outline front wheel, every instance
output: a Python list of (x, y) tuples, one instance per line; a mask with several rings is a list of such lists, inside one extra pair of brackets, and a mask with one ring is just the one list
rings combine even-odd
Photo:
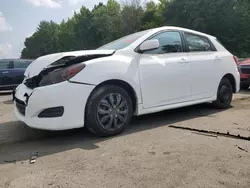
[(96, 89), (90, 97), (87, 104), (86, 109), (86, 117), (85, 115), (86, 120), (85, 122), (86, 126), (90, 131), (99, 136), (113, 136), (118, 134), (122, 132), (127, 126), (129, 124), (132, 117), (133, 113), (132, 101), (129, 95), (123, 88), (113, 85), (106, 85)]
[(222, 79), (217, 92), (217, 100), (213, 102), (214, 106), (217, 108), (222, 109), (226, 109), (230, 107), (231, 105), (233, 94), (233, 87), (229, 80), (226, 78), (224, 78)]

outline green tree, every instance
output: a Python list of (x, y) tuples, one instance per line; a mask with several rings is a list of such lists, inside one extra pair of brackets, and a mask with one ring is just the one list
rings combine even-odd
[(239, 10), (241, 2), (233, 0), (188, 0), (190, 1), (182, 0), (175, 0), (168, 3), (163, 14), (165, 20), (165, 24), (169, 25), (173, 25), (192, 29), (207, 33), (215, 36), (232, 52), (240, 56), (244, 54), (246, 50), (243, 46), (247, 43), (243, 40), (249, 35), (244, 28), (247, 23), (241, 15)]
[(126, 35), (136, 32), (141, 30), (141, 20), (144, 11), (141, 5), (141, 4), (140, 0), (130, 0), (132, 1), (127, 1), (123, 2), (122, 6), (121, 17), (121, 31), (123, 36)]
[(120, 37), (142, 30), (167, 25), (179, 26), (196, 30), (216, 36), (223, 45), (229, 50), (240, 57), (250, 56), (250, 0), (159, 0), (157, 4), (151, 0), (146, 2), (145, 7), (140, 0), (124, 0), (122, 4), (115, 0), (108, 0), (107, 4), (99, 3), (91, 10), (85, 7), (81, 7), (80, 12), (75, 14), (66, 21), (64, 20), (59, 24), (52, 21), (42, 21), (39, 25), (36, 32), (32, 36), (25, 39), (24, 48), (21, 54), (21, 58), (36, 58), (40, 56), (56, 52), (77, 50), (94, 49), (106, 43), (114, 40)]
[(85, 7), (81, 7), (80, 12), (81, 13), (75, 13), (72, 19), (74, 19), (74, 43), (71, 44), (73, 45), (75, 50), (79, 50), (90, 49), (94, 47), (95, 47), (95, 43), (93, 43), (93, 42), (95, 38), (92, 32), (93, 32), (92, 21), (92, 14), (90, 10)]
[(37, 31), (30, 37), (25, 39), (25, 47), (21, 53), (22, 55), (20, 56), (27, 58), (34, 58), (51, 53), (57, 52), (59, 51), (58, 34), (59, 29), (59, 25), (54, 22), (50, 21), (51, 22), (41, 21), (39, 25)]
[(93, 27), (96, 31), (95, 30), (95, 35), (98, 40), (96, 42), (96, 46), (100, 46), (115, 39), (116, 39), (121, 36), (120, 33), (120, 13), (121, 9), (120, 8), (120, 4), (113, 0), (109, 0), (106, 5), (99, 5), (98, 7), (94, 8), (92, 12), (93, 16)]
[(166, 0), (160, 0), (158, 4), (157, 4), (153, 1), (151, 1), (146, 4), (146, 8), (143, 14), (142, 19), (142, 29), (149, 29), (161, 26), (163, 25), (163, 12), (166, 6), (167, 2)]
[(65, 22), (64, 20), (62, 21), (59, 27), (58, 35), (58, 39), (59, 51), (63, 52), (64, 51), (70, 51), (75, 50), (74, 42), (76, 37), (74, 32), (75, 22), (73, 18), (69, 19)]

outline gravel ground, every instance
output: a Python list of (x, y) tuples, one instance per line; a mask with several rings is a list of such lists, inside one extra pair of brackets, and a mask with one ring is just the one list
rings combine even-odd
[[(134, 118), (131, 125), (125, 133), (119, 136), (111, 138), (98, 138), (83, 129), (59, 132), (53, 132), (34, 130), (15, 120), (12, 111), (12, 106), (9, 95), (0, 95), (0, 187), (40, 188), (45, 187), (95, 188), (106, 187), (112, 188), (123, 187), (133, 187), (137, 188), (144, 187), (156, 188), (169, 187), (192, 188), (196, 187), (207, 188), (205, 187), (233, 188), (237, 187), (244, 188), (250, 188), (250, 141), (238, 139), (237, 134), (250, 138), (250, 91), (236, 95), (231, 109), (224, 111), (215, 110), (208, 104), (172, 110), (150, 115)], [(188, 128), (232, 134), (232, 137), (212, 135), (203, 135), (199, 133), (187, 130), (171, 128), (170, 125), (182, 128)], [(29, 164), (29, 157), (37, 150), (38, 158), (35, 164)]]

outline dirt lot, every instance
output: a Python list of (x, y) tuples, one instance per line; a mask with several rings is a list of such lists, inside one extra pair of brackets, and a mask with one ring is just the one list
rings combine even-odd
[[(243, 140), (250, 138), (250, 91), (235, 95), (232, 109), (224, 111), (215, 110), (208, 104), (200, 105), (134, 118), (131, 125), (123, 135), (111, 138), (97, 138), (83, 129), (63, 132), (50, 132), (34, 130), (15, 120), (12, 111), (12, 105), (9, 95), (0, 95), (0, 187), (19, 187), (24, 188), (61, 187), (98, 188), (103, 187), (114, 188), (121, 187), (138, 188), (142, 187), (159, 188), (168, 187), (199, 188), (215, 187), (224, 188), (250, 188), (250, 140)], [(35, 164), (29, 164), (29, 158), (36, 150), (39, 156)], [(208, 131), (219, 132), (219, 136), (215, 134), (205, 135), (196, 131), (195, 130)], [(184, 130), (189, 127), (194, 130)], [(238, 134), (244, 137), (239, 139)], [(177, 126), (177, 129), (170, 126)]]

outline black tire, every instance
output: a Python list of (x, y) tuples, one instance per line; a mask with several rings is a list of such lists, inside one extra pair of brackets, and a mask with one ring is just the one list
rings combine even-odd
[[(123, 132), (124, 130), (129, 124), (131, 120), (133, 113), (133, 107), (131, 98), (127, 92), (122, 88), (114, 85), (104, 85), (94, 90), (89, 99), (88, 100), (86, 107), (85, 120), (85, 124), (88, 129), (93, 133), (101, 137), (114, 136)], [(100, 116), (99, 112), (101, 103), (101, 101), (108, 101), (109, 98), (105, 98), (106, 96), (110, 96), (111, 95), (118, 95), (125, 101), (127, 109), (126, 114), (126, 119), (124, 116), (124, 123), (120, 123), (120, 127), (116, 128), (114, 122), (110, 123), (113, 125), (109, 129), (104, 127), (101, 122), (99, 116)], [(117, 117), (112, 119), (116, 119), (116, 126), (117, 124)], [(114, 109), (115, 108), (112, 108), (112, 114)], [(110, 110), (109, 109), (105, 111), (105, 112)], [(108, 121), (110, 120), (111, 122), (111, 117), (110, 118)], [(117, 102), (119, 100), (116, 100), (116, 104)], [(113, 114), (109, 116), (111, 116), (113, 117)], [(119, 109), (115, 111), (119, 111)]]
[(240, 86), (241, 90), (248, 90), (250, 86), (250, 84), (241, 84)]
[(219, 88), (218, 86), (217, 96), (217, 100), (213, 102), (213, 104), (216, 108), (221, 109), (226, 109), (230, 107), (231, 107), (232, 100), (233, 96), (233, 87), (229, 80), (227, 78), (223, 78), (220, 83)]

